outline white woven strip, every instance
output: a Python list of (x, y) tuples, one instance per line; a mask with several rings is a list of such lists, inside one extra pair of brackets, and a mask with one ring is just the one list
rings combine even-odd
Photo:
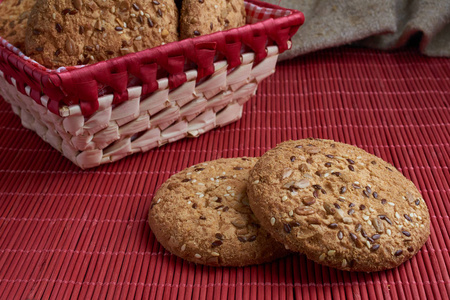
[[(195, 137), (218, 126), (224, 126), (241, 118), (243, 105), (256, 91), (258, 82), (273, 73), (278, 55), (278, 47), (272, 46), (267, 48), (268, 57), (253, 67), (254, 53), (242, 53), (241, 58), (242, 64), (228, 74), (225, 60), (215, 63), (215, 72), (196, 86), (197, 71), (186, 71), (188, 81), (175, 90), (169, 91), (167, 78), (158, 80), (159, 89), (141, 100), (141, 87), (128, 88), (129, 100), (117, 105), (112, 105), (113, 95), (105, 95), (99, 99), (99, 111), (88, 117), (82, 116), (78, 105), (67, 107), (63, 110), (64, 118), (50, 112), (43, 106), (38, 104), (28, 96), (19, 93), (14, 85), (10, 84), (0, 75), (0, 88), (2, 96), (10, 103), (14, 112), (21, 117), (23, 126), (35, 131), (43, 139), (81, 168), (88, 168), (115, 161), (133, 153), (146, 151), (158, 146), (178, 140), (187, 136)], [(46, 102), (46, 96), (40, 99)], [(28, 93), (31, 89), (25, 88)]]

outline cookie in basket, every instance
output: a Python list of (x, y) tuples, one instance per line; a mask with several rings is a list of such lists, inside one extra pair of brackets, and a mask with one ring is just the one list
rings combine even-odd
[(250, 175), (248, 190), (251, 207), (265, 229), (291, 250), (303, 253), (309, 258), (321, 264), (348, 271), (378, 271), (396, 267), (416, 254), (426, 241), (430, 233), (430, 218), (426, 204), (416, 186), (391, 165), (379, 158), (353, 146), (328, 140), (307, 139), (296, 141), (286, 141), (264, 154), (256, 164)]
[(180, 15), (180, 38), (182, 39), (189, 38), (238, 27), (245, 25), (246, 14), (243, 0), (224, 0), (216, 1), (194, 0), (184, 0), (182, 3), (182, 9)]
[(170, 177), (158, 190), (152, 202), (149, 212), (149, 224), (158, 241), (170, 252), (186, 260), (197, 263), (214, 266), (240, 266), (263, 263), (287, 255), (287, 251), (282, 244), (277, 243), (265, 230), (261, 228), (258, 221), (251, 211), (246, 193), (247, 181), (249, 172), (257, 160), (256, 158), (234, 158), (230, 159), (220, 159), (192, 166)]
[(31, 9), (36, 2), (36, 0), (4, 0), (0, 2), (0, 36), (6, 39), (7, 41), (23, 51), (24, 51), (25, 35), (26, 27), (28, 19)]
[(85, 64), (89, 64), (168, 43), (178, 40), (178, 11), (173, 0), (126, 0), (120, 1), (106, 0), (102, 1), (62, 0), (37, 0), (37, 4), (32, 10), (26, 32), (26, 54), (38, 62), (49, 68)]

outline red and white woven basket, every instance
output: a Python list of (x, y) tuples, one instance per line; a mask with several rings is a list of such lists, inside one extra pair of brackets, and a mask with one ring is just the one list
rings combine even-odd
[(286, 9), (255, 0), (247, 0), (245, 4), (247, 15), (247, 26), (180, 41), (86, 66), (69, 67), (49, 70), (30, 59), (5, 40), (0, 37), (0, 95), (11, 104), (13, 111), (21, 118), (23, 126), (35, 131), (39, 136), (81, 168), (88, 168), (115, 161), (133, 153), (142, 152), (185, 137), (195, 137), (218, 126), (224, 126), (241, 118), (243, 104), (255, 93), (259, 82), (274, 72), (278, 55), (291, 48), (291, 39), (305, 19), (300, 11)]

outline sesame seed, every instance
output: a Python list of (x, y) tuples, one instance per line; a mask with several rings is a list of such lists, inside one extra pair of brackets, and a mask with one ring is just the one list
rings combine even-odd
[(197, 180), (195, 179), (193, 179), (192, 182), (193, 183), (197, 182)]
[(259, 184), (260, 181), (258, 180), (256, 180), (252, 183), (255, 184)]
[(228, 194), (224, 194), (223, 196), (226, 197), (230, 196), (230, 194), (226, 193)]
[(400, 216), (398, 212), (395, 212), (395, 216), (398, 220), (400, 217)]
[(186, 203), (188, 204), (191, 204), (192, 202), (190, 200)]
[(271, 225), (273, 226), (275, 223), (276, 220), (273, 216), (270, 220)]
[(198, 185), (205, 186), (205, 184), (201, 182), (199, 182)]
[(334, 256), (336, 252), (336, 250), (329, 250), (327, 253), (328, 256)]
[(344, 223), (349, 224), (353, 223), (353, 222), (352, 218), (348, 217), (344, 217), (343, 220)]
[(183, 244), (181, 247), (181, 251), (185, 251), (186, 247), (186, 244)]
[(198, 258), (198, 259), (202, 257), (200, 256), (202, 255), (198, 254), (193, 255), (196, 257), (194, 258)]
[(216, 257), (220, 256), (220, 254), (216, 252), (211, 252), (211, 255)]
[(372, 225), (372, 221), (370, 220), (368, 220), (367, 223), (368, 225)]
[(283, 196), (281, 200), (284, 201), (285, 201), (289, 198), (286, 196), (287, 195)]
[(394, 206), (395, 206), (395, 203), (391, 202), (388, 202), (389, 205)]
[(156, 202), (157, 203), (161, 203), (159, 202), (163, 199), (159, 198)]
[(368, 249), (369, 247), (369, 250), (371, 245), (369, 241), (366, 241), (366, 245)]
[(288, 215), (292, 217), (294, 213), (292, 210), (290, 211), (289, 211)]
[(204, 194), (200, 194), (199, 197), (199, 198), (203, 198), (204, 196)]
[(319, 257), (319, 261), (321, 261), (325, 260), (326, 256), (325, 252), (324, 254), (323, 252)]
[(367, 221), (367, 219), (368, 221), (370, 217), (366, 215), (363, 215), (363, 219)]
[(375, 213), (375, 209), (374, 209), (370, 207), (369, 206), (369, 211), (373, 213), (374, 211)]
[(347, 266), (347, 261), (348, 260), (344, 259), (343, 258), (341, 266), (343, 267), (343, 268)]
[(387, 229), (386, 232), (390, 237), (392, 233), (390, 229)]
[(345, 197), (340, 196), (339, 195), (338, 200), (343, 201), (347, 200), (346, 199)]

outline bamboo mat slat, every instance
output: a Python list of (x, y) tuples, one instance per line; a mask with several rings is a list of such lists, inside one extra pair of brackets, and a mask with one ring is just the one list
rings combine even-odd
[[(83, 171), (76, 167), (32, 132), (23, 128), (5, 101), (0, 101), (0, 299), (331, 299), (427, 299), (448, 299), (450, 294), (450, 171), (450, 59), (424, 57), (411, 48), (390, 52), (344, 47), (318, 52), (278, 64), (276, 73), (261, 84), (257, 93), (246, 105), (241, 120), (193, 139), (185, 139), (142, 154), (133, 155), (118, 162)], [(242, 268), (214, 268), (191, 264), (170, 254), (156, 241), (147, 224), (147, 213), (154, 192), (169, 176), (193, 164), (222, 157), (259, 156), (282, 141), (307, 137), (327, 138), (356, 145), (390, 162), (418, 186), (430, 210), (432, 227), (430, 240), (413, 259), (393, 270), (369, 274), (344, 272), (320, 266), (297, 254), (267, 264)]]

